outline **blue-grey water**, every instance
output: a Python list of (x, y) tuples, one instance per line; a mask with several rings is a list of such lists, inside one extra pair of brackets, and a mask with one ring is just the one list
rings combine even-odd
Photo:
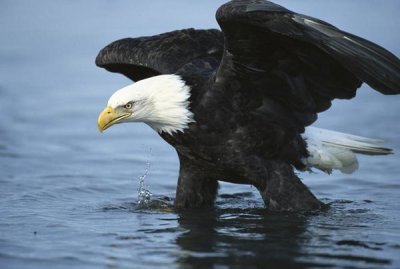
[[(215, 28), (214, 12), (223, 1), (133, 1), (1, 0), (0, 5), (0, 268), (268, 268), (400, 268), (400, 96), (382, 96), (364, 86), (355, 100), (336, 102), (330, 111), (320, 116), (318, 126), (386, 140), (397, 154), (385, 157), (360, 157), (360, 170), (350, 176), (337, 173), (329, 176), (321, 173), (300, 175), (316, 195), (332, 206), (328, 211), (309, 215), (267, 213), (256, 190), (248, 186), (222, 184), (215, 210), (192, 210), (177, 214), (169, 206), (174, 196), (178, 171), (178, 161), (174, 150), (160, 139), (154, 131), (142, 124), (117, 125), (100, 136), (96, 126), (97, 116), (115, 90), (130, 83), (128, 79), (95, 67), (94, 60), (98, 51), (109, 42), (123, 37), (149, 35), (182, 28)], [(396, 0), (371, 0), (311, 1), (280, 0), (275, 1), (291, 9), (318, 17), (380, 44), (400, 57), (400, 2)], [(152, 192), (150, 207), (140, 207), (137, 202), (139, 181), (145, 175), (144, 188)]]

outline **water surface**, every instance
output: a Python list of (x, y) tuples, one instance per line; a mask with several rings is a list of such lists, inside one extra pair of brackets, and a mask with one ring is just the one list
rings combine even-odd
[[(361, 157), (359, 171), (351, 175), (300, 174), (304, 181), (318, 197), (332, 206), (330, 210), (316, 214), (270, 214), (265, 211), (260, 197), (254, 188), (223, 183), (215, 210), (192, 210), (177, 214), (171, 208), (178, 172), (178, 161), (174, 150), (160, 139), (154, 131), (142, 124), (119, 125), (100, 135), (97, 130), (96, 119), (111, 93), (130, 82), (125, 77), (96, 68), (93, 60), (100, 49), (113, 40), (129, 36), (151, 35), (180, 28), (217, 28), (213, 13), (223, 1), (73, 1), (39, 1), (3, 0), (0, 6), (0, 268), (296, 268), (400, 268), (400, 171), (398, 154), (375, 158)], [(324, 19), (342, 28), (376, 42), (400, 56), (399, 17), (400, 4), (397, 0), (379, 1), (297, 1), (276, 1), (292, 9)], [(396, 152), (400, 152), (400, 97), (382, 96), (363, 86), (355, 100), (348, 102), (336, 102), (330, 111), (321, 115), (318, 126), (386, 140)], [(151, 205), (145, 209), (137, 205), (137, 192), (140, 177), (145, 174), (145, 188), (153, 193)], [(150, 166), (146, 175), (147, 162)]]

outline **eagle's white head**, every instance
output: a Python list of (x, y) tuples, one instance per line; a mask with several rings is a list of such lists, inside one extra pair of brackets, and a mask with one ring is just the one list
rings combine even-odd
[(181, 131), (188, 127), (189, 123), (194, 122), (193, 114), (189, 109), (190, 88), (185, 83), (180, 76), (174, 75), (161, 75), (141, 80), (117, 91), (111, 96), (106, 107), (99, 116), (98, 121), (98, 127), (101, 132), (115, 124), (127, 122), (143, 122), (147, 124), (159, 133), (165, 132), (169, 134)]

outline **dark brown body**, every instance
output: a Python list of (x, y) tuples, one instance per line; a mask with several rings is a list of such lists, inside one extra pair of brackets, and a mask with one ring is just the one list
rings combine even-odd
[(307, 157), (306, 143), (301, 136), (305, 127), (317, 120), (317, 114), (329, 108), (334, 98), (349, 99), (355, 96), (357, 88), (364, 82), (384, 94), (398, 94), (400, 89), (400, 60), (391, 53), (371, 42), (342, 31), (327, 23), (304, 15), (297, 14), (271, 2), (262, 0), (234, 0), (222, 6), (217, 12), (217, 19), (223, 31), (190, 29), (171, 32), (156, 36), (115, 41), (100, 52), (95, 63), (109, 71), (122, 73), (134, 81), (161, 74), (179, 74), (191, 88), (190, 109), (194, 114), (195, 121), (183, 133), (161, 134), (162, 138), (175, 147), (180, 159), (180, 170), (175, 205), (180, 208), (213, 205), (217, 192), (218, 180), (242, 184), (250, 184), (257, 187), (268, 209), (282, 211), (313, 210), (323, 206), (294, 173), (294, 168), (305, 170), (303, 159)]

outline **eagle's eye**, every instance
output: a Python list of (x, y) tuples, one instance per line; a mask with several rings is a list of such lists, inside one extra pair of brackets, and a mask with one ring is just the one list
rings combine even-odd
[(132, 103), (130, 102), (128, 103), (123, 106), (125, 110), (126, 109), (131, 109), (132, 107)]

